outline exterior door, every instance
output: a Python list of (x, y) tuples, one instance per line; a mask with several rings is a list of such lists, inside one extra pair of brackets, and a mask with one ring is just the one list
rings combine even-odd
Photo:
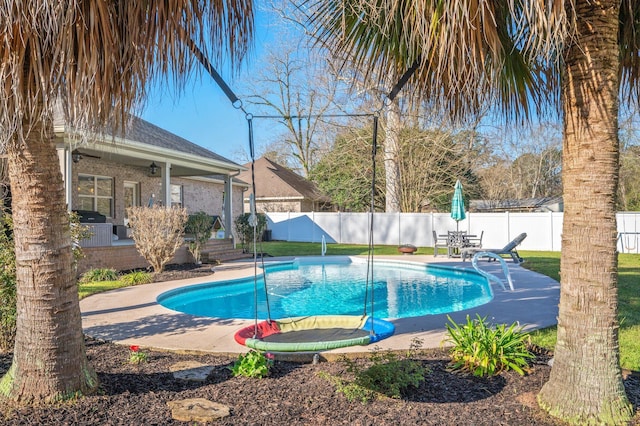
[(128, 227), (128, 209), (140, 205), (139, 188), (139, 183), (135, 182), (124, 182), (124, 205), (125, 209), (124, 216), (124, 225)]

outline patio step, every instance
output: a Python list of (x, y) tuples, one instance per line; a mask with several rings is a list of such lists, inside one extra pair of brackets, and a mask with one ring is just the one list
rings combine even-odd
[(243, 259), (252, 257), (252, 253), (243, 253), (242, 248), (234, 248), (232, 240), (228, 239), (210, 239), (205, 245), (201, 253), (201, 260), (203, 263), (214, 264), (227, 261)]

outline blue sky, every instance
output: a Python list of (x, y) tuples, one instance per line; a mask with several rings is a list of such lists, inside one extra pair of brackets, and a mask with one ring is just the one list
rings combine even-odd
[[(227, 158), (239, 162), (244, 160), (237, 154), (242, 150), (249, 153), (247, 124), (244, 112), (234, 108), (223, 92), (205, 71), (200, 78), (193, 76), (189, 81), (181, 94), (177, 96), (172, 88), (155, 88), (151, 91), (142, 115), (143, 119)], [(222, 68), (217, 70), (223, 77), (232, 90), (240, 97), (239, 88), (242, 84), (242, 79), (246, 79), (254, 68), (259, 65), (264, 46), (278, 36), (278, 32), (275, 14), (259, 9), (256, 13), (256, 33), (253, 48), (243, 66), (243, 72), (238, 76), (232, 76), (229, 70)]]

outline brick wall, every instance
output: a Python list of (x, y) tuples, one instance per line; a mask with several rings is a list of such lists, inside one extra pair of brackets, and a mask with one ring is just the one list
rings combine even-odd
[[(78, 263), (78, 274), (81, 274), (91, 269), (98, 268), (112, 268), (119, 271), (140, 268), (146, 268), (150, 266), (148, 262), (138, 253), (134, 245), (127, 245), (125, 246), (91, 247), (83, 248), (84, 257)], [(188, 251), (185, 244), (176, 253), (173, 258), (169, 263), (174, 264), (193, 263), (194, 259)]]
[[(155, 177), (148, 176), (148, 167), (137, 167), (111, 162), (104, 158), (96, 159), (89, 157), (85, 157), (73, 166), (72, 188), (78, 188), (78, 174), (82, 174), (112, 177), (114, 181), (114, 214), (112, 218), (108, 218), (108, 222), (118, 225), (124, 225), (124, 182), (138, 182), (140, 187), (140, 205), (147, 205), (151, 194), (155, 194), (156, 201), (161, 201), (161, 180), (159, 176)], [(215, 182), (184, 178), (172, 178), (170, 183), (183, 185), (183, 202), (189, 213), (204, 211), (211, 215), (222, 215), (224, 184)], [(243, 207), (242, 202), (243, 192), (241, 187), (233, 186), (233, 219), (241, 214)], [(72, 194), (72, 203), (73, 209), (77, 209), (78, 195), (75, 189)]]
[[(73, 165), (73, 180), (72, 184), (74, 189), (78, 187), (78, 174), (82, 174), (112, 177), (114, 180), (114, 212), (113, 217), (108, 218), (108, 222), (119, 225), (124, 225), (124, 181), (137, 182), (140, 184), (140, 192), (141, 204), (146, 205), (149, 197), (152, 193), (160, 194), (161, 182), (159, 178), (151, 177), (147, 176), (148, 172), (148, 168), (144, 167), (136, 167), (110, 162), (104, 159), (96, 159), (87, 157), (81, 159), (79, 163)], [(77, 209), (78, 195), (76, 189), (72, 193), (72, 203), (73, 209)]]

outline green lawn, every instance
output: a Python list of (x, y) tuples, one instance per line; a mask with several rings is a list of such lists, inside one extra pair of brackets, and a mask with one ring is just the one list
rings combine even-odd
[[(640, 255), (628, 254), (619, 254), (619, 316), (621, 325), (619, 338), (620, 342), (621, 364), (623, 368), (640, 371), (640, 285), (638, 281), (640, 274)], [(520, 253), (527, 261), (522, 265), (529, 269), (559, 280), (560, 264), (560, 252), (544, 252), (522, 251)], [(321, 243), (280, 242), (275, 241), (262, 243), (262, 251), (272, 256), (282, 256), (321, 255)], [(96, 283), (80, 284), (80, 298), (96, 293), (125, 286), (120, 280)], [(326, 255), (367, 255), (367, 247), (360, 245), (336, 244), (328, 244)], [(554, 348), (556, 340), (556, 327), (552, 327), (536, 331), (531, 334), (534, 343), (550, 349)], [(375, 246), (373, 254), (380, 255), (398, 254), (397, 246)], [(433, 254), (433, 248), (426, 247), (419, 247), (416, 254)]]
[(81, 299), (90, 295), (127, 286), (129, 284), (119, 280), (114, 281), (96, 281), (85, 283), (79, 283), (79, 298)]

